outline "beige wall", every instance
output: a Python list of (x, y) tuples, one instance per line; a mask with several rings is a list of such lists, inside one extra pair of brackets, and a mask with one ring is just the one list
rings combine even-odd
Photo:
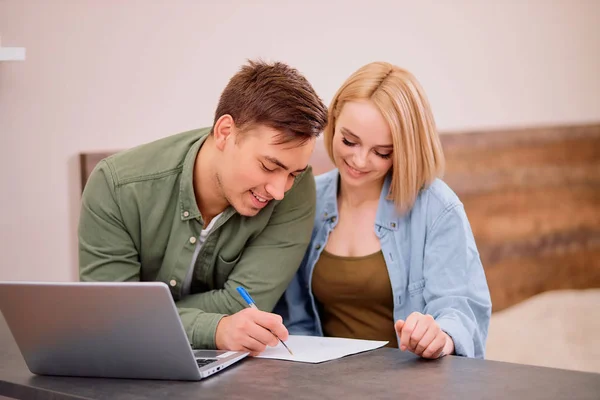
[(81, 152), (124, 148), (194, 127), (210, 124), (216, 101), (228, 79), (246, 58), (261, 57), (286, 61), (304, 72), (327, 103), (347, 75), (362, 64), (381, 58), (411, 69), (426, 86), (441, 130), (600, 121), (600, 1), (576, 1), (367, 1), (356, 7), (345, 1), (160, 1), (56, 0), (52, 1), (0, 0), (0, 33), (3, 45), (27, 47), (26, 62), (0, 62), (0, 187), (0, 280), (76, 280), (76, 232), (79, 194), (77, 153)]

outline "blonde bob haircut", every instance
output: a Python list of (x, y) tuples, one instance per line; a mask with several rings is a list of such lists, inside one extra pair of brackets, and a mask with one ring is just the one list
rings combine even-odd
[(332, 150), (337, 118), (346, 102), (360, 100), (370, 100), (377, 107), (389, 126), (392, 135), (393, 147), (392, 181), (387, 199), (393, 200), (398, 210), (403, 214), (411, 209), (421, 189), (428, 187), (435, 179), (444, 175), (445, 159), (430, 106), (423, 89), (416, 79), (410, 72), (385, 62), (373, 62), (362, 67), (352, 74), (337, 91), (329, 108), (328, 123), (324, 132), (324, 143), (330, 159), (334, 162)]

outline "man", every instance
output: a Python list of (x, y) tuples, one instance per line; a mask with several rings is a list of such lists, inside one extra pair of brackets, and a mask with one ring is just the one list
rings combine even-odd
[[(79, 230), (80, 277), (82, 281), (161, 281), (168, 284), (192, 347), (250, 351), (256, 354), (277, 343), (276, 335), (285, 340), (288, 334), (279, 316), (265, 311), (271, 311), (297, 270), (310, 239), (315, 209), (315, 185), (308, 162), (318, 136), (326, 124), (327, 110), (307, 80), (294, 69), (282, 63), (249, 62), (230, 81), (221, 96), (212, 127), (178, 134), (112, 156), (100, 162), (90, 176), (83, 194)], [(246, 308), (243, 299), (235, 292), (238, 285), (246, 288), (262, 311)]]

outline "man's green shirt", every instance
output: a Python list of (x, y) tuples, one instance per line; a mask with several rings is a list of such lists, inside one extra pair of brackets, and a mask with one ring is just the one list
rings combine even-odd
[[(246, 305), (235, 289), (240, 285), (248, 289), (260, 310), (272, 311), (300, 264), (310, 240), (315, 210), (315, 182), (310, 168), (298, 177), (281, 202), (273, 200), (254, 217), (241, 216), (231, 206), (224, 211), (200, 248), (198, 240), (204, 224), (195, 199), (193, 184), (193, 169), (198, 152), (211, 129), (205, 128), (175, 135), (113, 155), (100, 162), (91, 174), (84, 191), (79, 226), (79, 257), (80, 277), (81, 281), (162, 281), (169, 286), (191, 344), (196, 348), (215, 348), (215, 330), (220, 319), (243, 309)], [(182, 286), (188, 271), (194, 266), (190, 294), (183, 297)]]

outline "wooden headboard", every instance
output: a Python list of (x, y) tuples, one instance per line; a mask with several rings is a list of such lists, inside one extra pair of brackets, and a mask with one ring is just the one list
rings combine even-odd
[[(559, 289), (600, 288), (600, 123), (590, 125), (451, 133), (441, 135), (447, 163), (444, 180), (461, 198), (471, 224), (487, 277), (493, 304), (493, 311), (499, 311), (544, 291)], [(103, 158), (115, 152), (80, 154), (82, 187), (96, 164)], [(332, 166), (320, 141), (310, 161), (316, 174), (327, 172)]]

